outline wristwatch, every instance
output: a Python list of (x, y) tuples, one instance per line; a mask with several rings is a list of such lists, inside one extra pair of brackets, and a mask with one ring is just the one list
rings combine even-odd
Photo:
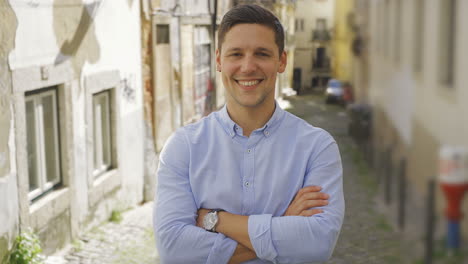
[(203, 226), (205, 230), (212, 232), (216, 232), (216, 230), (215, 229), (218, 222), (218, 212), (224, 211), (226, 210), (218, 209), (213, 209), (207, 213), (204, 217), (203, 222)]

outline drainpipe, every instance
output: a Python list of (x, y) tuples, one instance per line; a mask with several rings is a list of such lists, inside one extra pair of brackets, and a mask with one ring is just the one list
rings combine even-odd
[(173, 101), (175, 104), (173, 109), (175, 113), (174, 119), (174, 129), (183, 126), (183, 121), (182, 88), (182, 62), (181, 55), (182, 51), (181, 42), (181, 17), (183, 16), (182, 7), (180, 1), (181, 0), (177, 0), (174, 6), (170, 12), (172, 16), (171, 21), (171, 49), (173, 56), (172, 56), (173, 72), (172, 70), (174, 84), (173, 85)]
[[(217, 18), (218, 8), (218, 0), (208, 0), (208, 5), (209, 11), (211, 15), (212, 44), (211, 55), (211, 64), (210, 79), (211, 85), (209, 86), (211, 90), (207, 92), (211, 93), (211, 99), (209, 112), (217, 108), (217, 91), (218, 87), (216, 87), (216, 64), (215, 59), (216, 41)], [(213, 3), (213, 8), (212, 6)]]

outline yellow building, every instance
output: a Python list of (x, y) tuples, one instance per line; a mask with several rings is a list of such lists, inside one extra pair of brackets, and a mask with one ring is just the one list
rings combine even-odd
[(333, 48), (332, 69), (333, 77), (343, 81), (350, 81), (352, 78), (352, 59), (351, 45), (354, 34), (352, 30), (353, 20), (353, 14), (354, 0), (335, 0), (334, 30), (333, 37), (333, 42), (332, 46)]

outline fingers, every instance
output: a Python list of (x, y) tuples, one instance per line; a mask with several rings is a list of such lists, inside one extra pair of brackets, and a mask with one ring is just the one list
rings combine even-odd
[(306, 217), (315, 215), (316, 214), (323, 213), (323, 210), (319, 209), (311, 209), (309, 210), (305, 210), (301, 212), (300, 216), (306, 216)]
[(299, 197), (298, 196), (298, 200), (325, 200), (329, 199), (329, 195), (325, 193), (319, 192), (308, 192), (310, 193), (305, 193)]
[(305, 187), (301, 189), (297, 192), (296, 197), (301, 196), (306, 193), (315, 192), (319, 192), (322, 188), (319, 186), (308, 186), (306, 187)]
[(287, 209), (284, 215), (302, 215), (304, 214), (309, 216), (318, 213), (318, 211), (311, 211), (308, 209), (315, 209), (316, 207), (320, 207), (328, 205), (329, 195), (321, 192), (319, 192), (323, 189), (319, 186), (308, 186), (303, 188), (298, 191), (295, 197)]
[(294, 211), (297, 213), (301, 213), (302, 211), (317, 207), (325, 206), (328, 205), (328, 201), (326, 200), (303, 200), (305, 201), (298, 202), (294, 205), (295, 209)]
[(319, 186), (310, 186), (302, 188), (298, 191), (294, 199), (294, 200), (298, 200), (303, 199), (301, 200), (314, 199), (328, 199), (329, 197), (328, 195), (324, 193), (320, 193), (320, 191), (323, 189)]

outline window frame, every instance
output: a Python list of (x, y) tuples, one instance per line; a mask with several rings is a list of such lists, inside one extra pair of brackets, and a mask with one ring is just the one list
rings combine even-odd
[(414, 15), (414, 19), (413, 48), (413, 68), (414, 72), (419, 73), (423, 72), (423, 66), (425, 43), (424, 39), (426, 34), (425, 33), (426, 24), (425, 26), (426, 10), (426, 5), (425, 0), (413, 0)]
[(447, 87), (454, 87), (455, 85), (456, 58), (457, 38), (457, 21), (458, 17), (457, 6), (459, 6), (458, 0), (444, 0), (439, 2), (439, 15), (438, 50), (438, 82)]
[[(58, 104), (57, 87), (52, 86), (30, 92), (25, 92), (25, 109), (29, 102), (33, 102), (34, 124), (34, 133), (36, 145), (35, 155), (38, 166), (36, 175), (38, 184), (37, 188), (31, 191), (31, 183), (29, 180), (29, 189), (28, 196), (29, 200), (33, 202), (62, 184), (61, 162), (60, 158), (61, 154), (60, 149), (60, 122), (58, 110)], [(57, 176), (53, 181), (48, 181), (47, 176), (46, 159), (48, 154), (46, 153), (44, 125), (42, 99), (51, 95), (52, 97), (52, 103), (53, 119), (55, 136), (53, 140), (54, 144), (55, 158), (55, 172)], [(28, 159), (28, 177), (31, 178), (29, 170), (30, 165)], [(25, 110), (26, 116), (26, 122), (28, 113), (26, 108)], [(28, 139), (26, 134), (26, 147), (28, 144)], [(26, 123), (26, 129), (28, 129), (27, 122)], [(29, 158), (29, 152), (27, 149), (28, 156)]]
[(404, 19), (402, 6), (403, 4), (401, 0), (395, 0), (393, 4), (394, 5), (393, 9), (394, 11), (393, 15), (394, 19), (394, 26), (393, 33), (394, 47), (393, 52), (394, 60), (396, 64), (399, 64), (402, 56), (402, 50), (403, 34), (402, 25), (404, 25), (404, 23), (402, 23), (402, 19)]
[[(120, 100), (117, 100), (117, 96), (121, 94), (125, 80), (121, 78), (119, 70), (111, 70), (109, 71), (103, 71), (90, 74), (84, 77), (85, 97), (85, 105), (86, 139), (87, 164), (86, 168), (87, 172), (87, 182), (89, 190), (88, 195), (88, 203), (91, 208), (97, 205), (104, 197), (104, 196), (120, 187), (122, 179), (120, 174), (118, 148), (119, 129), (120, 123), (119, 117), (120, 109)], [(94, 95), (105, 91), (109, 92), (110, 125), (111, 145), (111, 166), (105, 171), (95, 175), (94, 164), (94, 124), (93, 97)]]
[[(74, 77), (74, 71), (70, 60), (59, 64), (48, 64), (37, 66), (21, 67), (12, 69), (12, 87), (14, 115), (14, 138), (16, 146), (16, 165), (11, 172), (17, 175), (19, 211), (19, 223), (21, 227), (28, 226), (34, 228), (43, 228), (42, 224), (63, 215), (71, 205), (70, 199), (71, 195), (70, 184), (74, 175), (73, 159), (75, 144), (73, 140), (74, 134), (73, 126), (67, 125), (73, 118), (72, 91), (79, 91), (79, 84)], [(46, 87), (56, 86), (56, 101), (57, 121), (60, 136), (59, 140), (61, 184), (53, 188), (34, 200), (30, 201), (29, 190), (29, 173), (27, 152), (26, 117), (26, 94), (39, 92)]]
[[(112, 110), (111, 89), (106, 89), (108, 90), (101, 91), (92, 95), (93, 115), (93, 173), (94, 177), (98, 177), (104, 173), (112, 169), (113, 160), (112, 155), (113, 157), (112, 149), (113, 145), (112, 134), (112, 120), (113, 116), (111, 108)], [(106, 103), (105, 110), (107, 112), (107, 116), (106, 121), (102, 120), (102, 114), (101, 117), (101, 126), (99, 127), (97, 126), (96, 117), (97, 119), (96, 107), (96, 103), (101, 97), (105, 98)], [(103, 135), (103, 125), (107, 125), (107, 131), (106, 136)], [(107, 142), (101, 142), (96, 142), (98, 138), (103, 139), (101, 138), (105, 137)], [(101, 137), (97, 137), (97, 130), (101, 131)], [(104, 160), (107, 154), (108, 160)], [(101, 162), (96, 163), (96, 159)], [(108, 124), (103, 124), (104, 121)], [(106, 143), (108, 147), (105, 148)]]

